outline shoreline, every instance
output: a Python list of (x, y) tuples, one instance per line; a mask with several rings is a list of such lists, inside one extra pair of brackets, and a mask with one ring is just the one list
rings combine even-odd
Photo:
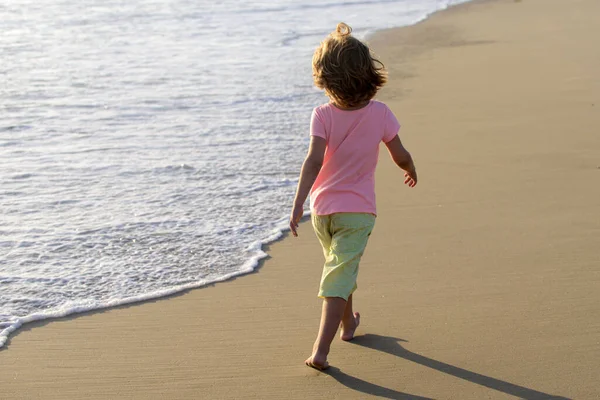
[[(322, 397), (362, 399), (373, 396), (398, 399), (433, 398), (598, 398), (600, 389), (594, 376), (600, 365), (600, 297), (596, 242), (600, 228), (591, 216), (600, 214), (597, 155), (600, 139), (594, 134), (600, 122), (596, 107), (600, 101), (599, 56), (593, 52), (598, 29), (592, 19), (600, 10), (595, 0), (578, 0), (576, 7), (558, 0), (492, 1), (469, 2), (436, 13), (416, 25), (377, 32), (368, 42), (390, 70), (391, 81), (379, 96), (400, 116), (402, 140), (415, 157), (422, 178), (414, 192), (397, 183), (402, 177), (383, 151), (377, 174), (378, 222), (361, 266), (357, 306), (364, 319), (354, 343), (334, 342), (330, 356), (331, 370), (323, 374), (303, 366), (318, 325), (320, 302), (315, 296), (323, 257), (307, 222), (300, 226), (300, 238), (283, 237), (263, 248), (268, 255), (253, 272), (219, 285), (215, 284), (158, 299), (26, 325), (9, 338), (10, 344), (0, 351), (2, 393), (10, 398), (289, 398)], [(512, 20), (510, 31), (501, 21)]]
[[(0, 330), (0, 352), (10, 343), (10, 339), (16, 335), (24, 326), (45, 321), (62, 320), (71, 317), (75, 318), (80, 315), (84, 315), (127, 306), (140, 305), (146, 302), (164, 299), (193, 290), (220, 283), (224, 283), (246, 275), (257, 272), (262, 266), (263, 261), (269, 257), (264, 248), (283, 239), (289, 231), (281, 222), (286, 216), (273, 221), (274, 229), (269, 237), (256, 241), (253, 246), (255, 254), (239, 267), (240, 269), (208, 282), (197, 282), (176, 287), (166, 288), (154, 292), (141, 294), (121, 299), (107, 301), (100, 305), (88, 306), (81, 305), (68, 310), (64, 308), (41, 312), (36, 312), (20, 318), (18, 322)], [(437, 13), (446, 11), (452, 8), (464, 6), (468, 3), (487, 0), (467, 0), (466, 2), (450, 5), (445, 8), (434, 11), (421, 20), (411, 24), (385, 29), (378, 30), (367, 37), (372, 37), (383, 31), (406, 28), (422, 23)], [(310, 214), (310, 210), (305, 211), (305, 217)]]
[[(251, 247), (255, 249), (255, 254), (242, 265), (239, 270), (207, 282), (199, 282), (168, 288), (153, 292), (116, 300), (111, 300), (96, 306), (78, 306), (69, 310), (59, 309), (42, 313), (38, 312), (19, 318), (19, 322), (0, 330), (0, 353), (8, 346), (12, 337), (16, 336), (23, 327), (31, 328), (57, 320), (65, 320), (100, 312), (143, 304), (149, 302), (165, 299), (209, 286), (227, 282), (246, 275), (258, 272), (264, 262), (269, 256), (265, 249), (270, 245), (282, 240), (287, 234), (290, 229), (281, 229), (279, 227), (274, 229), (271, 235), (265, 239), (255, 242)], [(272, 224), (281, 226), (280, 219)]]

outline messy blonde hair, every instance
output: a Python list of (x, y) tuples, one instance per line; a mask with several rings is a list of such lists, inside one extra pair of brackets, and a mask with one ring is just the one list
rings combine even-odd
[(319, 89), (324, 89), (326, 94), (336, 104), (349, 109), (363, 104), (374, 97), (379, 89), (386, 83), (387, 77), (384, 66), (379, 60), (375, 59), (366, 45), (351, 35), (352, 28), (343, 22), (337, 25), (336, 30), (325, 39), (315, 51), (312, 61), (314, 83)]

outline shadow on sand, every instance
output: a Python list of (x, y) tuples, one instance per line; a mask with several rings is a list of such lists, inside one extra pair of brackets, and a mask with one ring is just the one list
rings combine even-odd
[[(399, 357), (453, 376), (518, 398), (530, 400), (570, 400), (565, 397), (552, 395), (480, 374), (439, 361), (414, 353), (404, 348), (400, 342), (407, 342), (402, 339), (372, 334), (358, 336), (350, 343), (390, 354)], [(429, 398), (407, 394), (370, 383), (344, 373), (337, 368), (331, 367), (326, 373), (348, 388), (368, 394), (390, 399), (427, 399)]]
[(412, 395), (367, 382), (358, 378), (346, 374), (336, 367), (331, 367), (321, 372), (332, 377), (345, 386), (356, 391), (387, 399), (404, 400), (435, 400), (430, 398), (414, 395)]

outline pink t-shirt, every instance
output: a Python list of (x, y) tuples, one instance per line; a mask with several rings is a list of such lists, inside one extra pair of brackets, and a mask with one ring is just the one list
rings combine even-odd
[(371, 100), (368, 105), (360, 109), (349, 111), (340, 109), (329, 103), (314, 108), (311, 119), (310, 134), (325, 139), (327, 143), (323, 165), (310, 193), (311, 212), (317, 215), (326, 215), (345, 212), (376, 213), (375, 182), (374, 176), (381, 142), (388, 142), (395, 138), (399, 130), (400, 125), (391, 110), (382, 102)]

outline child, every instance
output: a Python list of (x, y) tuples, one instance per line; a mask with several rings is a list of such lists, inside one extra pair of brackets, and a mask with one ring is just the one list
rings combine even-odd
[(320, 370), (328, 368), (327, 356), (333, 339), (341, 322), (341, 340), (352, 341), (361, 316), (352, 310), (352, 294), (355, 290), (359, 263), (376, 218), (374, 179), (380, 141), (385, 143), (394, 162), (405, 171), (405, 184), (413, 188), (417, 182), (417, 174), (411, 157), (402, 144), (397, 134), (400, 124), (386, 104), (371, 100), (387, 80), (383, 64), (373, 58), (368, 47), (351, 35), (351, 27), (341, 22), (315, 51), (312, 62), (314, 81), (317, 87), (324, 89), (331, 102), (313, 109), (310, 130), (311, 140), (307, 156), (303, 164), (290, 221), (290, 229), (295, 237), (303, 212), (303, 205), (310, 191), (310, 198), (313, 227), (323, 248), (325, 262), (318, 296), (324, 299), (319, 331), (311, 356), (304, 362), (309, 366)]

